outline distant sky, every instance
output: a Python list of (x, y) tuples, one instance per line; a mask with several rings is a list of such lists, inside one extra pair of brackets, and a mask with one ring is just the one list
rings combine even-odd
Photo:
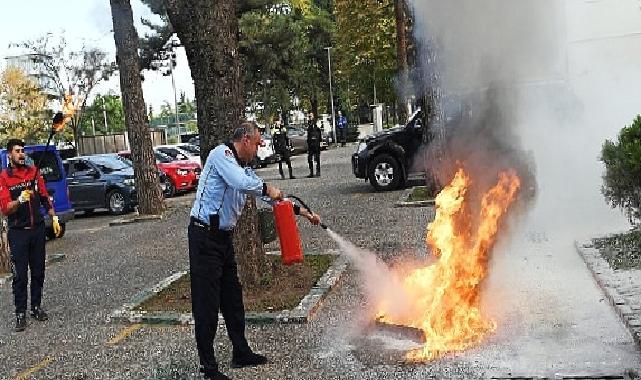
[[(9, 49), (9, 44), (37, 38), (49, 32), (58, 35), (63, 32), (70, 47), (80, 49), (83, 44), (99, 48), (109, 53), (113, 60), (115, 53), (109, 0), (69, 0), (61, 1), (39, 0), (26, 0), (18, 1), (0, 0), (2, 19), (0, 23), (0, 67), (5, 67), (4, 56), (22, 53), (15, 48)], [(157, 111), (166, 100), (173, 106), (174, 97), (170, 77), (166, 77), (154, 72), (147, 72), (143, 84), (143, 89), (146, 102)], [(177, 67), (174, 73), (177, 93), (184, 91), (188, 97), (193, 99), (194, 95), (193, 83), (184, 52), (181, 48), (178, 55)], [(144, 35), (145, 31), (140, 22), (140, 17), (154, 17), (147, 7), (138, 0), (132, 0), (135, 21), (139, 35)], [(93, 94), (113, 92), (119, 94), (119, 77), (115, 75), (112, 79), (95, 89)]]

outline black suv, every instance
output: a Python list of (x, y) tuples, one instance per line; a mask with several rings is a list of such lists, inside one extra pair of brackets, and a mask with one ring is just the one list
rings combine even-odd
[(134, 182), (134, 172), (129, 162), (113, 154), (98, 155), (78, 157), (66, 160), (65, 165), (67, 176), (70, 199), (75, 210), (90, 212), (97, 208), (106, 208), (113, 214), (123, 214), (133, 209), (137, 204), (137, 197)]
[(412, 160), (422, 143), (422, 137), (424, 130), (422, 123), (422, 114), (420, 110), (412, 115), (405, 126), (384, 130), (373, 135), (369, 135), (359, 140), (357, 151), (352, 157), (352, 166), (355, 177), (369, 180), (372, 186), (378, 191), (394, 190), (404, 186), (405, 182), (411, 173), (407, 172), (412, 166)]

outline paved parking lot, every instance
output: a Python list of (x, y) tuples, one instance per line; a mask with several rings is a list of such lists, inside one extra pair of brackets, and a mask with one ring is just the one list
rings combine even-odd
[[(420, 365), (399, 364), (396, 343), (373, 335), (368, 328), (367, 302), (360, 289), (359, 273), (350, 270), (339, 289), (330, 295), (315, 321), (307, 325), (269, 325), (248, 327), (248, 339), (257, 351), (267, 353), (273, 363), (262, 367), (238, 370), (229, 368), (230, 348), (223, 326), (216, 342), (222, 369), (234, 379), (370, 379), (483, 378), (495, 376), (613, 375), (641, 367), (639, 354), (628, 333), (602, 296), (571, 244), (555, 244), (565, 238), (525, 221), (495, 257), (485, 300), (489, 311), (498, 319), (499, 329), (483, 346), (459, 355)], [(72, 221), (63, 239), (48, 243), (48, 252), (64, 252), (68, 258), (47, 268), (44, 305), (52, 318), (46, 323), (31, 322), (25, 333), (13, 333), (13, 310), (10, 285), (0, 287), (0, 379), (198, 379), (193, 327), (134, 326), (107, 324), (107, 316), (137, 292), (187, 265), (186, 224), (193, 197), (193, 193), (169, 200), (169, 208), (163, 220), (108, 228), (112, 216), (101, 214)], [(325, 224), (357, 245), (373, 250), (385, 258), (404, 254), (421, 255), (426, 223), (433, 217), (430, 208), (394, 208), (401, 192), (374, 193), (368, 184), (352, 176), (348, 158), (355, 148), (347, 146), (322, 153), (323, 177), (319, 179), (302, 178), (308, 171), (305, 155), (293, 157), (295, 180), (281, 180), (275, 165), (259, 170), (259, 175), (305, 200), (322, 214)], [(335, 244), (324, 231), (307, 223), (300, 223), (304, 250), (336, 248)], [(532, 231), (546, 235), (546, 239), (531, 239)]]

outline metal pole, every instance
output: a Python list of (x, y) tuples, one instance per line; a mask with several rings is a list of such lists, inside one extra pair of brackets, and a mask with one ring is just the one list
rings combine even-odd
[(171, 58), (170, 57), (169, 66), (172, 81), (172, 85), (174, 94), (175, 116), (175, 123), (178, 133), (179, 136), (180, 134), (180, 128), (178, 116), (177, 101), (176, 89), (174, 77), (173, 72), (173, 59)]
[(335, 114), (333, 98), (332, 80), (331, 69), (331, 55), (330, 53), (331, 47), (326, 47), (328, 55), (328, 73), (329, 79), (330, 99), (331, 109), (332, 121), (333, 141), (335, 145), (337, 142), (336, 127), (335, 118)]
[(108, 134), (108, 127), (106, 109), (105, 104), (104, 97), (102, 97), (103, 113), (104, 122), (105, 130), (105, 134)]
[(376, 80), (376, 76), (375, 67), (373, 67), (373, 82), (374, 100), (374, 105), (378, 104), (377, 103), (377, 97)]

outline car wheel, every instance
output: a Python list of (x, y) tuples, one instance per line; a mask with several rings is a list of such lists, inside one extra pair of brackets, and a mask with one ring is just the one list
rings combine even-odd
[(165, 197), (169, 198), (170, 197), (174, 197), (176, 194), (176, 188), (172, 181), (169, 179), (168, 178), (165, 182), (165, 189), (164, 193)]
[(382, 154), (375, 157), (369, 166), (369, 170), (368, 177), (372, 186), (378, 191), (389, 191), (398, 189), (402, 182), (402, 178), (401, 167), (397, 160), (391, 156), (386, 154)]
[(120, 215), (125, 213), (128, 209), (126, 204), (124, 195), (121, 191), (117, 190), (113, 190), (107, 194), (107, 206), (111, 214), (116, 215)]
[(66, 223), (60, 223), (61, 230), (60, 235), (61, 236), (56, 237), (52, 227), (47, 227), (46, 230), (46, 236), (48, 240), (53, 240), (57, 238), (61, 238), (64, 236), (66, 229)]

